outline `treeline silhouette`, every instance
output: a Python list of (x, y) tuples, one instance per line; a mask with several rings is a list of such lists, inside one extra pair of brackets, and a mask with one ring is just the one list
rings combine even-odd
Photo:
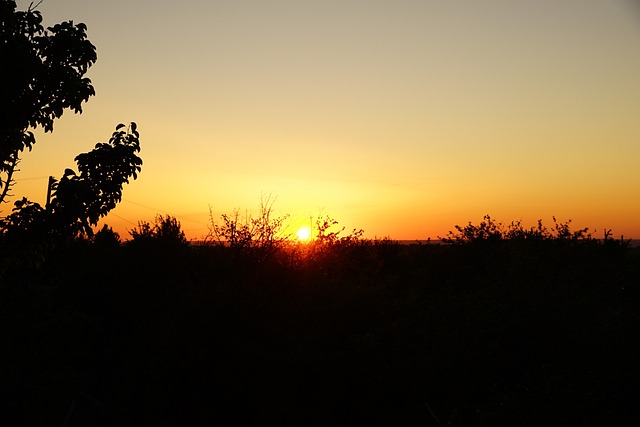
[[(320, 238), (306, 244), (278, 238), (230, 215), (218, 225), (217, 236), (204, 245), (190, 246), (175, 219), (169, 216), (138, 224), (127, 243), (106, 226), (92, 236), (71, 238), (53, 247), (34, 246), (17, 259), (3, 239), (0, 260), (0, 377), (1, 425), (170, 426), (237, 425), (637, 425), (637, 414), (640, 258), (638, 250), (611, 238), (596, 240), (585, 230), (572, 231), (568, 222), (526, 229), (517, 222), (505, 227), (488, 217), (479, 223), (456, 228), (439, 244), (400, 245), (392, 240), (367, 240), (357, 231), (343, 238), (329, 217), (315, 224)], [(230, 244), (224, 235), (244, 225), (250, 233)], [(281, 224), (272, 218), (263, 223), (275, 233)]]

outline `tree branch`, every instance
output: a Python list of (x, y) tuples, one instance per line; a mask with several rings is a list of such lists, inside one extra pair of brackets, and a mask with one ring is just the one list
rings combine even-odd
[(35, 10), (44, 0), (40, 0), (35, 6), (33, 6), (33, 2), (30, 3), (28, 10), (28, 12), (31, 12)]
[[(1, 195), (0, 196), (0, 204), (5, 202), (5, 198), (8, 194), (10, 187), (16, 182), (12, 178), (19, 160), (18, 156), (16, 154), (12, 154), (10, 161), (10, 165), (7, 171), (7, 178)], [(3, 183), (0, 179), (0, 185)]]

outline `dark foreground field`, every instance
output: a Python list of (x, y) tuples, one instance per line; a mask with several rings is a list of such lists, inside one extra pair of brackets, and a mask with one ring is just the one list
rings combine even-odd
[(43, 259), (26, 261), (5, 256), (0, 273), (0, 426), (83, 426), (386, 425), (459, 426), (476, 425), (639, 425), (640, 374), (639, 341), (640, 259), (638, 250), (611, 241), (607, 244), (548, 241), (406, 246), (387, 242), (352, 241), (317, 247), (296, 246), (271, 252), (220, 247), (192, 247), (151, 241), (123, 246), (82, 241), (57, 250)]

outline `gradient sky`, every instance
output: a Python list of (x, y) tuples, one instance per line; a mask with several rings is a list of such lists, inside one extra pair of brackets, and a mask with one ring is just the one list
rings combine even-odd
[[(105, 220), (125, 237), (138, 220), (152, 220), (156, 213), (176, 215), (191, 239), (206, 235), (210, 205), (215, 215), (258, 207), (261, 195), (275, 195), (277, 213), (291, 213), (291, 227), (327, 213), (349, 229), (364, 228), (365, 236), (413, 239), (442, 236), (456, 224), (480, 221), (485, 213), (504, 222), (521, 219), (530, 226), (539, 218), (550, 224), (552, 216), (597, 230), (597, 238), (606, 226), (618, 236), (640, 237), (640, 5), (635, 0), (233, 0), (135, 1), (113, 0), (45, 0), (40, 7), (47, 25), (66, 20), (87, 23), (90, 40), (96, 45), (99, 59), (89, 73), (97, 92), (79, 116), (67, 111), (51, 135), (40, 133), (33, 152), (24, 154), (13, 193), (45, 204), (47, 175), (61, 176), (78, 153), (89, 151), (97, 141), (107, 141), (117, 123), (135, 121), (139, 127), (144, 165), (139, 179), (124, 187), (123, 201)], [(18, 7), (25, 10), (31, 1), (18, 0)]]

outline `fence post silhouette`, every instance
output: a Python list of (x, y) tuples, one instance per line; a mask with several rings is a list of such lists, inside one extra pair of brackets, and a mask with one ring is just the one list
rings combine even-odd
[(52, 188), (53, 184), (57, 181), (52, 177), (54, 176), (49, 176), (48, 183), (47, 193), (45, 209), (47, 211), (49, 211), (50, 207), (50, 203)]

